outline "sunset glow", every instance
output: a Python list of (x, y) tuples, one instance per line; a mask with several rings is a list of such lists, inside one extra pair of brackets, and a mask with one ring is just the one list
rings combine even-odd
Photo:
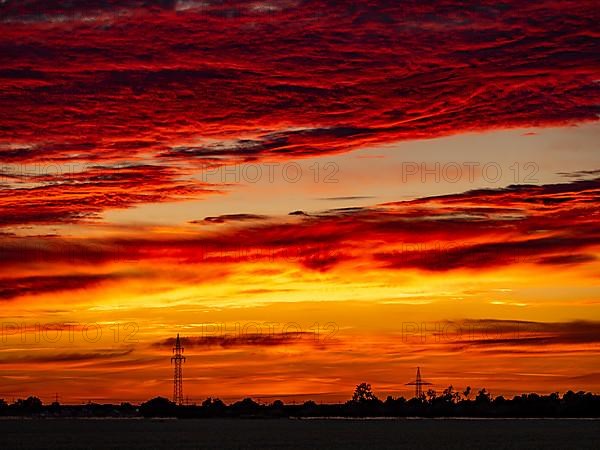
[(11, 399), (34, 394), (50, 402), (58, 392), (64, 402), (138, 401), (172, 393), (171, 351), (178, 332), (185, 347), (185, 394), (193, 403), (208, 398), (345, 402), (359, 382), (370, 382), (377, 396), (412, 396), (411, 380), (418, 365), (435, 388), (472, 386), (507, 396), (524, 392), (600, 391), (600, 160), (599, 7), (592, 1), (483, 2), (477, 7), (464, 7), (463, 2), (379, 1), (334, 6), (322, 1), (239, 2), (235, 1), (54, 1), (1, 2), (0, 9), (0, 341), (0, 398)]

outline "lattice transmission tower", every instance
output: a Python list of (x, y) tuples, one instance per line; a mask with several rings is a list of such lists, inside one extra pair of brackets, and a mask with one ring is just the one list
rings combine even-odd
[(422, 386), (427, 385), (431, 385), (433, 384), (422, 380), (420, 370), (419, 366), (418, 368), (417, 366), (416, 379), (413, 381), (405, 384), (408, 385), (414, 385), (415, 387), (415, 398), (419, 398), (419, 399), (424, 397)]
[(183, 388), (183, 384), (182, 365), (186, 360), (185, 356), (183, 356), (184, 349), (181, 344), (180, 337), (178, 333), (175, 344), (173, 348), (173, 356), (170, 361), (174, 364), (173, 397), (173, 402), (181, 406), (184, 402)]

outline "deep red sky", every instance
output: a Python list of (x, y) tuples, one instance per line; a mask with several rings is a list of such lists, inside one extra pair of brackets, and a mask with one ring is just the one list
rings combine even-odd
[[(65, 399), (139, 400), (169, 392), (169, 338), (180, 331), (190, 351), (185, 386), (189, 396), (235, 398), (246, 395), (347, 398), (355, 384), (368, 380), (379, 394), (401, 394), (418, 364), (435, 384), (484, 386), (500, 394), (529, 390), (600, 389), (599, 340), (599, 196), (600, 12), (596, 2), (562, 0), (533, 2), (385, 1), (343, 2), (301, 1), (257, 2), (218, 1), (6, 1), (0, 4), (0, 300), (7, 339), (0, 344), (0, 398), (36, 393), (50, 398), (59, 389)], [(457, 183), (430, 177), (405, 179), (404, 163), (478, 164), (473, 177), (461, 176)], [(403, 339), (404, 324), (425, 324), (431, 339), (417, 344)], [(477, 336), (443, 337), (448, 323), (477, 324)], [(37, 323), (65, 331), (55, 339), (35, 340)], [(80, 336), (90, 322), (105, 330), (96, 343)], [(291, 182), (280, 169), (291, 164), (303, 168), (304, 178)], [(258, 182), (235, 179), (242, 170), (264, 169)], [(137, 342), (112, 333), (134, 322)], [(484, 164), (500, 166), (505, 175), (490, 183)], [(329, 340), (314, 339), (314, 324), (335, 331)], [(202, 336), (206, 323), (225, 324), (225, 331)], [(269, 165), (276, 168), (277, 182), (266, 180)], [(284, 334), (291, 322), (303, 333)], [(489, 326), (502, 332), (490, 337)]]

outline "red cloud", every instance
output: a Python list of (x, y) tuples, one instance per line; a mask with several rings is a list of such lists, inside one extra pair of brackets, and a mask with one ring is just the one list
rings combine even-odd
[(431, 3), (419, 1), (380, 1), (348, 4), (319, 1), (279, 2), (268, 7), (241, 1), (207, 2), (166, 1), (150, 6), (141, 1), (112, 2), (56, 1), (5, 2), (0, 6), (3, 41), (0, 57), (0, 161), (66, 160), (117, 161), (147, 154), (181, 162), (248, 160), (265, 157), (280, 158), (339, 152), (377, 143), (445, 135), (474, 129), (561, 124), (597, 119), (599, 96), (596, 26), (600, 18), (594, 1), (486, 2), (471, 6), (455, 0)]
[[(49, 224), (79, 221), (96, 218), (104, 210), (110, 208), (125, 208), (142, 203), (152, 203), (188, 199), (214, 192), (205, 184), (184, 176), (183, 171), (168, 167), (152, 165), (130, 165), (112, 167), (92, 166), (83, 171), (62, 173), (48, 173), (43, 169), (35, 173), (39, 167), (31, 173), (8, 172), (13, 184), (4, 187), (0, 186), (0, 226), (24, 224)], [(48, 166), (47, 171), (53, 170)]]
[[(55, 237), (21, 238), (8, 236), (3, 240), (1, 265), (28, 267), (40, 262), (74, 264), (80, 267), (112, 262), (131, 263), (145, 262), (184, 265), (207, 264), (230, 265), (261, 260), (297, 263), (309, 270), (329, 271), (346, 262), (367, 261), (371, 267), (392, 270), (410, 268), (434, 271), (447, 271), (465, 268), (480, 269), (523, 263), (546, 265), (584, 264), (596, 262), (595, 253), (600, 243), (600, 229), (596, 218), (600, 193), (600, 179), (559, 184), (538, 186), (523, 185), (493, 190), (483, 190), (381, 205), (370, 208), (352, 208), (328, 211), (318, 214), (296, 216), (292, 219), (263, 218), (259, 221), (238, 221), (234, 224), (215, 225), (208, 231), (162, 234), (140, 233), (134, 238), (130, 236), (68, 240)], [(28, 285), (32, 279), (23, 279), (19, 285)]]
[[(245, 347), (249, 346), (254, 347), (267, 347), (298, 344), (311, 344), (317, 346), (324, 346), (316, 341), (314, 334), (306, 332), (287, 332), (283, 333), (274, 333), (266, 334), (254, 333), (235, 335), (226, 334), (214, 336), (195, 336), (183, 337), (181, 340), (184, 346), (193, 348), (198, 347), (217, 347), (228, 348)], [(168, 339), (152, 344), (156, 347), (163, 347), (172, 348), (175, 342), (175, 339)]]
[(156, 2), (153, 7), (142, 1), (35, 1), (0, 4), (0, 31), (4, 38), (0, 54), (0, 163), (90, 164), (96, 166), (70, 182), (56, 177), (39, 177), (40, 185), (21, 189), (11, 174), (4, 174), (0, 210), (0, 225), (72, 222), (93, 218), (106, 209), (206, 195), (206, 189), (189, 179), (191, 167), (255, 160), (293, 158), (345, 151), (381, 143), (504, 127), (564, 124), (598, 119), (599, 94), (596, 27), (600, 17), (593, 1), (487, 2), (471, 7), (455, 0), (427, 4), (421, 1), (383, 1), (347, 4), (318, 1), (282, 2), (268, 6), (238, 1), (211, 2), (177, 1)]

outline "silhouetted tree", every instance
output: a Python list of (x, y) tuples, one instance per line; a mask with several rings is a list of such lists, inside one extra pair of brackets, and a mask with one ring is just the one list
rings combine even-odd
[(309, 416), (307, 417), (318, 415), (319, 411), (319, 408), (315, 401), (309, 400), (308, 401), (304, 402), (298, 411), (299, 415), (304, 416)]
[(210, 408), (212, 404), (213, 400), (211, 397), (208, 397), (207, 399), (202, 402), (201, 406), (204, 408)]
[(437, 394), (436, 390), (432, 389), (428, 389), (426, 393), (427, 398), (429, 402), (430, 403), (431, 403), (437, 398)]
[(444, 390), (441, 399), (446, 403), (454, 403), (460, 401), (460, 393), (454, 390), (453, 386), (451, 384), (449, 387)]
[(491, 394), (484, 388), (479, 391), (479, 392), (475, 400), (478, 403), (490, 403), (491, 399)]
[(163, 397), (156, 397), (140, 405), (140, 412), (143, 416), (150, 417), (171, 417), (176, 415), (176, 404), (167, 399)]
[(202, 413), (201, 415), (211, 417), (217, 417), (225, 415), (227, 407), (220, 399), (216, 398), (214, 399), (210, 397), (203, 401), (201, 405)]
[(468, 400), (471, 393), (471, 387), (469, 386), (467, 386), (463, 392), (464, 397)]
[(213, 399), (212, 406), (213, 409), (222, 409), (226, 406), (223, 401), (217, 398), (215, 399)]
[(283, 417), (285, 413), (284, 407), (285, 409), (285, 407), (284, 403), (280, 400), (275, 400), (272, 404), (268, 406), (268, 411), (271, 416), (278, 417)]
[(374, 401), (378, 400), (376, 396), (372, 393), (371, 385), (367, 383), (362, 383), (356, 386), (353, 396), (351, 401), (361, 403), (367, 402)]
[(43, 406), (42, 402), (38, 397), (31, 396), (24, 400), (19, 398), (15, 403), (15, 406), (19, 409), (24, 412), (31, 413), (37, 413), (41, 411)]
[(250, 398), (246, 398), (241, 401), (237, 402), (230, 406), (235, 415), (254, 415), (261, 411), (261, 405), (260, 405)]

